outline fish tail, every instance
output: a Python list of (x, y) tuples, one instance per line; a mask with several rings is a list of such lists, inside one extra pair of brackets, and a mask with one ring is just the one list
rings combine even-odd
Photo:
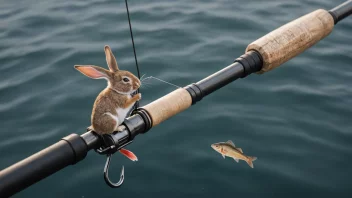
[(254, 161), (258, 158), (253, 156), (248, 156), (248, 160), (246, 161), (251, 168), (254, 168), (253, 164), (253, 160)]

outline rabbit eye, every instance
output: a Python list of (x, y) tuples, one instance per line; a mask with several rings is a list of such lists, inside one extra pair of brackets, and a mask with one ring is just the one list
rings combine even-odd
[(129, 82), (129, 79), (125, 77), (126, 78), (123, 78), (124, 83), (125, 82)]

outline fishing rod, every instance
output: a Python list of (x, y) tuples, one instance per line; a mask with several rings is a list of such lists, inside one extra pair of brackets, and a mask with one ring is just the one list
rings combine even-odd
[[(239, 78), (243, 78), (252, 73), (262, 74), (272, 70), (296, 56), (330, 34), (335, 24), (352, 14), (352, 0), (350, 0), (328, 11), (321, 9), (312, 12), (286, 24), (271, 32), (248, 45), (245, 54), (236, 59), (234, 63), (215, 73), (197, 82), (176, 90), (148, 104), (133, 111), (131, 115), (122, 124), (127, 128), (121, 132), (100, 136), (93, 131), (89, 131), (81, 135), (73, 134), (63, 138), (58, 142), (19, 162), (5, 169), (0, 172), (0, 197), (7, 197), (16, 193), (66, 167), (75, 164), (84, 159), (89, 151), (94, 150), (99, 154), (108, 155), (112, 154), (129, 144), (134, 140), (137, 135), (145, 133), (169, 118), (185, 110), (199, 101), (204, 97)], [(104, 176), (107, 177), (108, 166), (107, 162), (104, 171)], [(118, 186), (122, 184), (123, 178), (123, 173), (120, 179)], [(115, 187), (112, 182), (110, 181), (111, 187)]]

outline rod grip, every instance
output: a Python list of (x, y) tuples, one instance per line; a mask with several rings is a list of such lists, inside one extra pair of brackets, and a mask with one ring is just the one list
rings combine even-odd
[(183, 111), (188, 108), (192, 105), (192, 100), (191, 96), (187, 90), (182, 88), (180, 88), (176, 90), (143, 107), (148, 113), (152, 120), (152, 125), (153, 127), (157, 125), (171, 117)]
[(333, 18), (329, 12), (323, 9), (319, 9), (284, 25), (262, 37), (248, 45), (246, 52), (254, 50), (260, 53), (263, 59), (263, 68), (257, 73), (264, 73), (277, 67), (306, 50), (325, 37), (330, 34), (334, 26), (334, 22)]

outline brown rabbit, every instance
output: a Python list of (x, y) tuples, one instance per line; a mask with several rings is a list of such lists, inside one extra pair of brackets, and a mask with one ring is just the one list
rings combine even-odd
[(108, 85), (97, 97), (94, 103), (91, 118), (92, 129), (99, 134), (109, 134), (115, 131), (122, 131), (125, 127), (120, 125), (124, 120), (136, 101), (141, 100), (141, 93), (137, 94), (132, 97), (130, 95), (140, 87), (141, 83), (139, 79), (131, 73), (127, 71), (119, 70), (116, 60), (109, 46), (105, 46), (104, 50), (105, 50), (107, 65), (108, 63), (109, 70), (97, 66), (87, 65), (75, 65), (74, 67), (83, 74), (94, 79), (105, 79), (108, 81)]

